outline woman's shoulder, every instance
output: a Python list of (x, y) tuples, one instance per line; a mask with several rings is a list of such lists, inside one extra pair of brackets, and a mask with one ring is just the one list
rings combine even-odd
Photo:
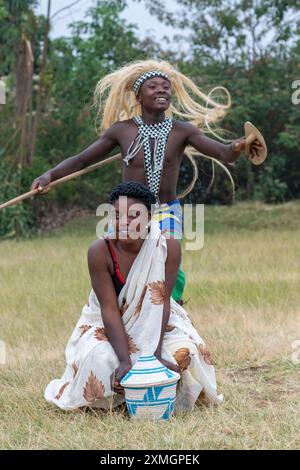
[(89, 264), (96, 262), (98, 266), (99, 266), (107, 264), (107, 250), (106, 243), (107, 243), (104, 238), (99, 238), (101, 239), (94, 240), (90, 246), (88, 250), (88, 260)]

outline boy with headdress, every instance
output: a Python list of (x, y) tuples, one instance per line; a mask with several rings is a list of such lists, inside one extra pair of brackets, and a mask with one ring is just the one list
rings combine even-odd
[[(154, 193), (159, 207), (158, 218), (161, 229), (169, 231), (170, 235), (180, 239), (182, 235), (182, 221), (181, 210), (176, 190), (180, 166), (183, 153), (187, 154), (194, 164), (192, 154), (200, 154), (217, 162), (230, 174), (224, 164), (232, 164), (239, 156), (241, 151), (245, 149), (245, 139), (240, 139), (229, 144), (221, 143), (206, 136), (205, 131), (210, 130), (210, 125), (223, 118), (231, 103), (229, 94), (225, 88), (220, 87), (226, 94), (228, 103), (220, 104), (199, 90), (193, 81), (180, 72), (168, 62), (159, 60), (146, 60), (131, 63), (109, 74), (99, 81), (95, 91), (95, 105), (101, 134), (98, 140), (80, 153), (65, 160), (32, 182), (31, 189), (39, 188), (41, 193), (48, 193), (48, 183), (102, 160), (118, 146), (121, 150), (123, 161), (123, 181), (136, 181), (146, 184)], [(184, 273), (180, 270), (172, 296), (177, 301), (181, 300), (185, 282)], [(255, 141), (251, 146), (254, 156), (259, 150), (259, 142)], [(177, 115), (181, 121), (172, 117)]]

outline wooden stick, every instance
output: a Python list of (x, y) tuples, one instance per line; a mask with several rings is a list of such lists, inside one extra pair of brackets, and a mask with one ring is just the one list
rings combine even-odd
[[(90, 172), (104, 165), (120, 159), (121, 155), (120, 153), (95, 164), (89, 166), (83, 169), (65, 176), (52, 182), (44, 188), (52, 187), (56, 186), (67, 181), (82, 175)], [(0, 205), (0, 210), (18, 203), (37, 194), (40, 194), (41, 190), (40, 192), (37, 188), (32, 190), (6, 202)]]

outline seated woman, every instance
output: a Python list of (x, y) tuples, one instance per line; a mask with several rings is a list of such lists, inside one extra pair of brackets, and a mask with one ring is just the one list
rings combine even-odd
[[(215, 372), (209, 353), (203, 341), (193, 326), (186, 312), (171, 296), (181, 259), (180, 241), (173, 238), (168, 239), (160, 229), (157, 221), (151, 219), (151, 205), (155, 203), (155, 196), (142, 183), (126, 182), (121, 184), (112, 191), (110, 201), (114, 207), (116, 216), (114, 237), (104, 237), (93, 242), (88, 252), (88, 263), (92, 287), (88, 302), (83, 308), (81, 316), (66, 346), (66, 369), (61, 379), (51, 380), (45, 391), (45, 399), (63, 409), (69, 410), (84, 406), (108, 409), (124, 402), (124, 391), (120, 384), (122, 378), (145, 351), (153, 353), (166, 366), (182, 374), (178, 386), (175, 410), (191, 410), (202, 391), (213, 403), (222, 402), (222, 395), (217, 395)], [(146, 220), (141, 217), (141, 212), (146, 212)], [(137, 212), (137, 207), (144, 210)]]

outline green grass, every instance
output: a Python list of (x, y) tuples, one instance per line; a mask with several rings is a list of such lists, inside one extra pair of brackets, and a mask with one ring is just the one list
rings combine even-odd
[(97, 218), (93, 216), (71, 222), (62, 229), (54, 231), (37, 239), (18, 243), (10, 241), (0, 242), (1, 273), (0, 305), (1, 319), (0, 340), (5, 341), (7, 349), (7, 364), (0, 366), (0, 448), (11, 449), (71, 449), (224, 449), (292, 449), (300, 446), (300, 365), (292, 362), (292, 342), (300, 338), (300, 203), (293, 202), (279, 206), (242, 203), (229, 207), (205, 207), (205, 244), (201, 251), (184, 253), (183, 266), (187, 273), (186, 308), (215, 358), (219, 391), (225, 394), (224, 404), (217, 407), (200, 405), (191, 413), (174, 417), (168, 423), (130, 422), (124, 409), (110, 412), (77, 410), (72, 412), (64, 412), (48, 404), (43, 397), (44, 388), (51, 379), (60, 376), (64, 369), (64, 348), (89, 293), (90, 287), (86, 258), (87, 249), (94, 238)]

